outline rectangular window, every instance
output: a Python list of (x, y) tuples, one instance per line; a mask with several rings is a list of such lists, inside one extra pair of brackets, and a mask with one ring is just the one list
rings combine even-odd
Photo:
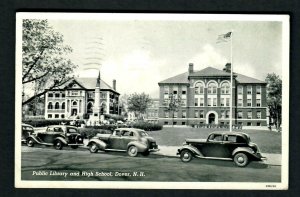
[(221, 98), (221, 106), (225, 106), (225, 98)]
[(230, 106), (230, 98), (226, 98), (226, 106)]
[(168, 96), (169, 92), (169, 86), (164, 86), (164, 94), (166, 95), (167, 94)]
[(243, 94), (243, 86), (238, 86), (238, 94), (241, 95)]
[(252, 106), (252, 100), (251, 99), (247, 99), (247, 106), (250, 107)]
[(168, 122), (164, 122), (164, 125), (168, 125)]
[(48, 97), (53, 97), (53, 94), (52, 93), (48, 93)]
[(247, 126), (252, 126), (252, 123), (251, 122), (247, 122)]
[(257, 126), (261, 126), (261, 123), (259, 122), (257, 122)]
[(186, 106), (186, 99), (182, 99), (181, 102), (181, 106)]
[(200, 110), (200, 118), (204, 118), (204, 111), (202, 110)]
[(186, 125), (185, 122), (182, 122), (182, 125)]
[(174, 118), (177, 118), (178, 116), (178, 112), (174, 112)]
[(197, 110), (195, 110), (195, 118), (199, 118), (199, 111)]
[(248, 111), (247, 114), (247, 119), (252, 119), (252, 111)]
[(213, 94), (216, 94), (217, 92), (217, 87), (215, 86), (213, 86)]
[(65, 98), (65, 93), (62, 93), (62, 98)]
[(186, 118), (186, 111), (182, 111), (182, 118)]
[(169, 112), (167, 111), (165, 111), (165, 118), (169, 118)]
[(240, 110), (237, 115), (238, 117), (238, 119), (242, 119), (243, 118), (243, 114)]
[(217, 106), (217, 98), (213, 98), (213, 106)]
[(52, 114), (48, 114), (48, 118), (52, 118)]
[(173, 122), (173, 125), (177, 125), (177, 122)]
[(224, 119), (225, 117), (225, 111), (222, 110), (221, 113), (221, 118)]
[(242, 99), (238, 99), (238, 106), (241, 107), (243, 106), (243, 100)]
[(211, 98), (208, 98), (208, 101), (207, 105), (210, 106), (212, 105), (212, 101)]
[(177, 95), (177, 90), (174, 90), (173, 93), (175, 95)]
[(55, 118), (59, 118), (59, 114), (55, 114)]
[(261, 86), (256, 86), (256, 94), (261, 94)]
[(247, 94), (250, 95), (252, 94), (252, 87), (251, 86), (247, 86)]
[(72, 91), (71, 94), (73, 96), (78, 96), (79, 92), (78, 94), (78, 91)]
[(226, 111), (226, 118), (229, 118), (230, 116), (230, 111)]
[(261, 106), (261, 99), (256, 99), (256, 106), (259, 107)]
[(195, 95), (199, 94), (199, 87), (195, 87)]
[(198, 106), (198, 98), (195, 98), (195, 106)]
[(202, 84), (199, 88), (199, 92), (200, 94), (204, 94), (204, 86)]
[(169, 105), (168, 104), (168, 100), (166, 99), (164, 99), (163, 104), (165, 106)]
[(257, 111), (257, 116), (256, 114), (257, 119), (261, 119), (261, 112), (259, 111)]
[(200, 106), (204, 106), (204, 98), (200, 98)]

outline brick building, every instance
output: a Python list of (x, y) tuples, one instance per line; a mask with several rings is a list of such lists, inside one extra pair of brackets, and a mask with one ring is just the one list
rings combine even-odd
[[(230, 119), (230, 64), (226, 64), (224, 69), (220, 70), (210, 67), (208, 67), (198, 71), (194, 70), (192, 62), (189, 65), (188, 72), (183, 73), (162, 81), (158, 83), (160, 89), (159, 110), (159, 122), (165, 125), (182, 125), (205, 124), (229, 124)], [(233, 121), (233, 125), (254, 126), (267, 126), (266, 112), (267, 108), (266, 101), (266, 83), (262, 81), (241, 74), (235, 73), (233, 75), (233, 97), (232, 104), (233, 108), (232, 113)], [(168, 110), (172, 101), (178, 104), (177, 110)]]
[(98, 78), (75, 78), (69, 82), (62, 86), (58, 88), (50, 90), (46, 93), (45, 98), (45, 119), (71, 119), (78, 116), (81, 118), (88, 118), (95, 117), (99, 120), (101, 114), (118, 114), (119, 112), (118, 106), (119, 98), (119, 94), (116, 90), (116, 82), (117, 81), (113, 80), (113, 87), (110, 86), (100, 78), (100, 72)]

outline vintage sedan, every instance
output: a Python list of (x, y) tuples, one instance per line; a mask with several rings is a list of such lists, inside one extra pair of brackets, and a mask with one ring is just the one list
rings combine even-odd
[(26, 143), (27, 138), (34, 133), (34, 129), (33, 126), (32, 126), (28, 124), (22, 123), (22, 132), (21, 141), (22, 143)]
[(236, 165), (240, 167), (244, 167), (251, 161), (260, 161), (266, 159), (266, 158), (262, 156), (258, 147), (256, 144), (251, 142), (249, 135), (241, 132), (214, 132), (209, 135), (207, 139), (187, 139), (181, 148), (177, 152), (183, 162), (187, 162), (191, 161), (193, 157), (208, 159), (233, 160)]
[(63, 125), (55, 125), (51, 126), (48, 126), (44, 132), (40, 132), (29, 135), (27, 139), (27, 146), (32, 147), (35, 145), (33, 144), (39, 144), (49, 146), (54, 146), (55, 149), (60, 150), (65, 146), (69, 146), (75, 149), (76, 148), (83, 145), (83, 137), (78, 131), (76, 127)]
[(106, 151), (127, 151), (128, 155), (134, 157), (140, 153), (145, 156), (148, 156), (150, 152), (158, 151), (159, 150), (155, 140), (147, 134), (144, 130), (132, 128), (119, 128), (114, 130), (112, 134), (98, 134), (94, 137), (90, 139), (88, 143), (89, 149), (91, 153), (95, 153), (99, 150)]

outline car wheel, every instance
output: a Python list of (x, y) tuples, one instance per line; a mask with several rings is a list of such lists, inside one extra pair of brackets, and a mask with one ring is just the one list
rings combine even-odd
[(193, 155), (191, 151), (187, 150), (183, 150), (180, 155), (180, 158), (182, 162), (189, 162), (193, 159)]
[(129, 150), (127, 151), (129, 156), (134, 157), (136, 157), (138, 154), (138, 150), (136, 146), (131, 146), (127, 149)]
[(92, 143), (89, 145), (89, 149), (91, 153), (97, 153), (98, 151), (98, 147), (96, 143)]
[(79, 147), (76, 145), (72, 145), (71, 148), (73, 149), (77, 149)]
[(149, 151), (146, 151), (141, 153), (143, 156), (149, 156), (150, 152)]
[(241, 167), (245, 167), (248, 163), (249, 159), (248, 161), (248, 156), (244, 153), (237, 153), (234, 157), (234, 162), (237, 166)]
[(33, 147), (34, 146), (34, 142), (32, 138), (30, 138), (26, 140), (26, 143), (28, 147)]
[(56, 140), (54, 143), (54, 148), (57, 150), (61, 150), (63, 148), (63, 144), (60, 140)]

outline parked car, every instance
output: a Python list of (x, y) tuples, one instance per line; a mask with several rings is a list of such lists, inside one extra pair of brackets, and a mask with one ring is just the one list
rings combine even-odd
[(34, 133), (34, 129), (32, 125), (31, 127), (31, 125), (22, 123), (22, 132), (21, 141), (22, 143), (26, 143), (26, 141), (29, 135), (32, 135)]
[(241, 132), (214, 132), (209, 135), (207, 139), (186, 139), (186, 140), (182, 147), (178, 150), (177, 154), (180, 155), (180, 159), (184, 162), (190, 162), (194, 156), (195, 157), (206, 159), (212, 159), (233, 160), (236, 165), (240, 167), (246, 166), (249, 162), (254, 160), (259, 161), (266, 159), (266, 158), (262, 156), (258, 147), (256, 144), (251, 142), (249, 135)]
[(152, 152), (159, 150), (155, 140), (147, 134), (144, 130), (132, 128), (118, 128), (113, 131), (112, 134), (98, 134), (94, 137), (90, 139), (88, 143), (89, 149), (91, 153), (95, 153), (99, 150), (106, 151), (127, 151), (128, 155), (134, 157), (140, 153), (145, 156), (148, 156)]
[(79, 146), (83, 145), (83, 137), (78, 131), (76, 127), (64, 125), (55, 125), (51, 126), (48, 126), (44, 132), (42, 132), (34, 133), (28, 136), (27, 140), (27, 144), (30, 148), (34, 146), (34, 144), (38, 144), (50, 146), (54, 146), (56, 150), (60, 150), (65, 146), (70, 146), (75, 149)]

